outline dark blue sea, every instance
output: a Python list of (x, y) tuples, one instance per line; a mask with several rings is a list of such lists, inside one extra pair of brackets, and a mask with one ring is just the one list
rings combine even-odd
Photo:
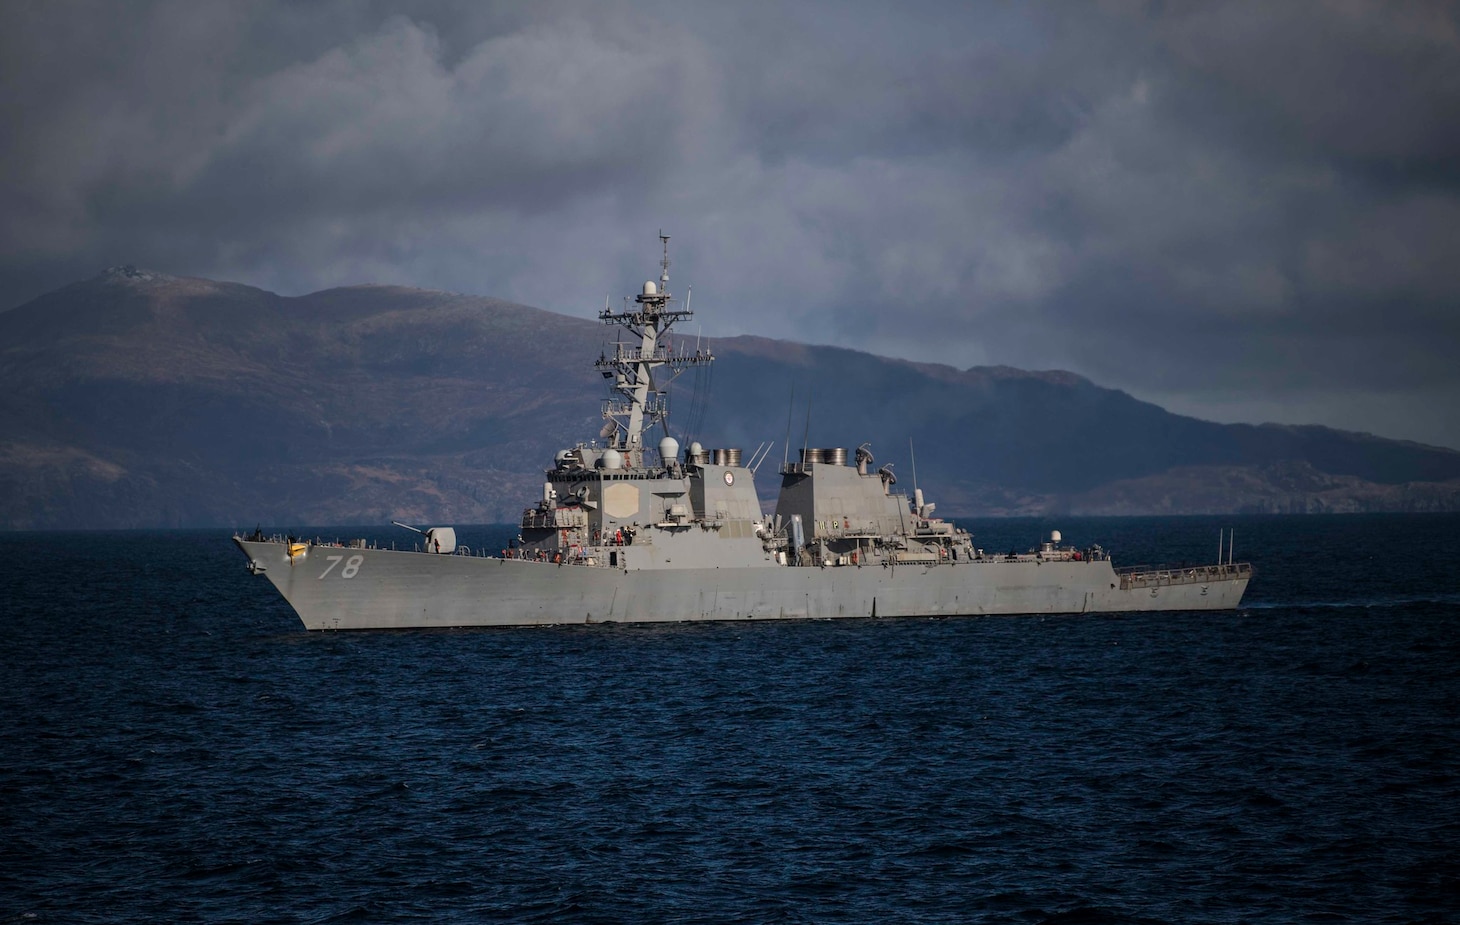
[[(1460, 516), (1384, 516), (967, 521), (985, 548), (1028, 548), (1054, 527), (1072, 544), (1103, 543), (1122, 565), (1215, 560), (1218, 527), (1236, 527), (1236, 556), (1258, 568), (1242, 610), (1216, 614), (875, 620), (310, 634), (219, 531), (0, 535), (0, 922), (984, 922), (1017, 923), (1458, 922), (1460, 911)], [(460, 531), (473, 546), (503, 546), (506, 528)]]

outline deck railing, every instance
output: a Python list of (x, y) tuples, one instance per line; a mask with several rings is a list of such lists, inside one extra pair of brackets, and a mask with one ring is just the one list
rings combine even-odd
[(1252, 566), (1249, 562), (1176, 568), (1139, 566), (1116, 569), (1122, 590), (1137, 588), (1192, 584), (1204, 584), (1218, 581), (1252, 577)]

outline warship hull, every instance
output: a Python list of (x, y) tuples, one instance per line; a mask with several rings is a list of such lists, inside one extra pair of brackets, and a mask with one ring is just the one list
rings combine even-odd
[[(454, 528), (399, 525), (422, 536), (418, 551), (374, 548), (361, 540), (330, 546), (255, 533), (235, 538), (253, 573), (265, 575), (311, 630), (336, 630), (560, 624), (1209, 610), (1235, 609), (1251, 577), (1250, 565), (1232, 562), (1230, 543), (1216, 565), (1177, 569), (1116, 569), (1101, 546), (1062, 546), (1058, 530), (1028, 554), (988, 555), (969, 532), (940, 517), (915, 485), (912, 497), (895, 489), (893, 462), (877, 467), (870, 445), (803, 447), (796, 462), (785, 452), (775, 513), (763, 512), (754, 479), (774, 443), (762, 442), (745, 460), (739, 447), (707, 448), (693, 439), (684, 449), (668, 430), (667, 386), (681, 373), (713, 363), (713, 353), (699, 343), (670, 337), (672, 326), (693, 316), (669, 294), (668, 236), (662, 234), (661, 274), (618, 312), (606, 305), (599, 318), (624, 332), (593, 363), (610, 384), (599, 439), (560, 449), (544, 474), (542, 497), (523, 511), (519, 533), (497, 557), (458, 548)], [(663, 432), (656, 448), (649, 445), (649, 432)]]
[(866, 618), (1208, 610), (1229, 610), (1239, 605), (1251, 574), (1245, 565), (1125, 573), (1117, 572), (1109, 561), (985, 559), (953, 562), (807, 567), (766, 566), (628, 569), (503, 558), (315, 545), (291, 555), (289, 543), (234, 539), (255, 570), (266, 576), (310, 630), (333, 630), (733, 620)]

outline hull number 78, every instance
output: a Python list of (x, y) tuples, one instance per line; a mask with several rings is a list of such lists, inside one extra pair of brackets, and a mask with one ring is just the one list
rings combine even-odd
[(345, 561), (345, 565), (340, 571), (339, 576), (348, 580), (356, 576), (363, 561), (364, 556), (356, 554), (345, 560), (344, 556), (338, 555), (326, 556), (326, 560), (331, 564), (320, 574), (319, 579), (323, 579), (339, 565), (341, 561)]

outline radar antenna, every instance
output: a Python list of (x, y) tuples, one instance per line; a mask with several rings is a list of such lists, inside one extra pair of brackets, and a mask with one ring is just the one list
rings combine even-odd
[[(659, 283), (645, 282), (631, 309), (626, 300), (623, 312), (613, 312), (606, 306), (598, 315), (605, 324), (618, 325), (639, 338), (638, 347), (616, 342), (614, 354), (600, 356), (595, 366), (614, 382), (613, 389), (622, 396), (606, 399), (602, 414), (613, 430), (609, 446), (623, 453), (625, 465), (630, 468), (644, 467), (644, 433), (657, 425), (663, 426), (668, 417), (667, 385), (688, 368), (707, 365), (714, 360), (709, 350), (696, 349), (692, 355), (667, 336), (676, 322), (693, 317), (687, 305), (681, 309), (670, 306), (675, 301), (668, 291), (669, 273), (668, 236), (661, 231), (659, 235), (663, 250)], [(656, 383), (653, 371), (662, 368), (670, 370), (669, 377)]]

